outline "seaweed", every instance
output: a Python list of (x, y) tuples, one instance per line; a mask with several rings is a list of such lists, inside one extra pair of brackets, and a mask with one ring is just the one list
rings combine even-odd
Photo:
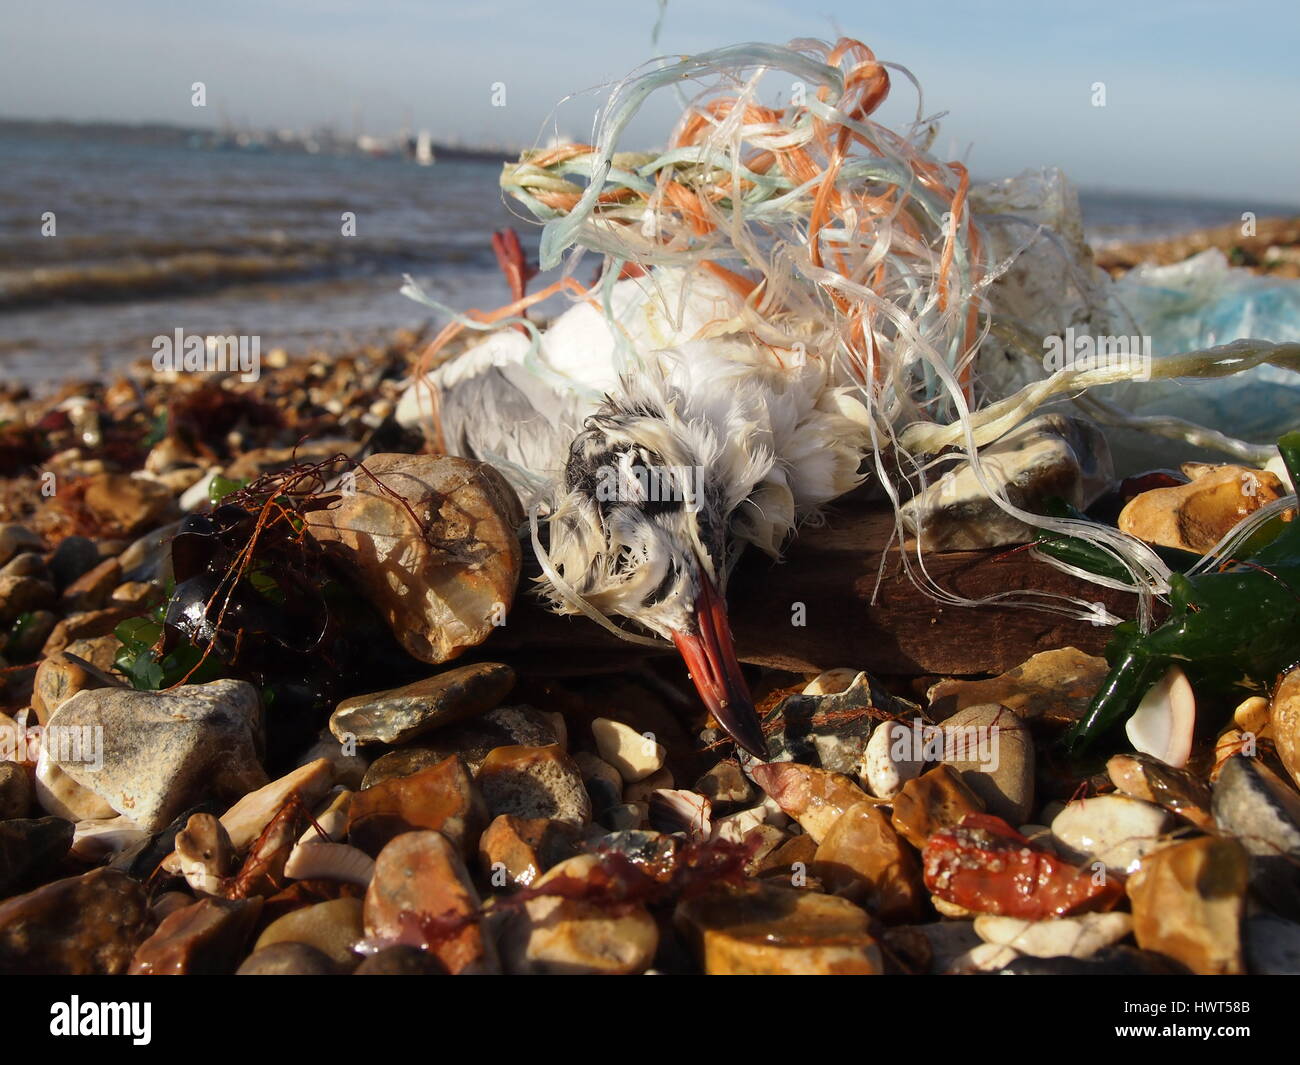
[[(1132, 621), (1119, 626), (1105, 653), (1112, 669), (1083, 717), (1063, 740), (1070, 755), (1082, 755), (1115, 727), (1171, 664), (1180, 664), (1198, 694), (1238, 699), (1250, 693), (1269, 692), (1280, 675), (1300, 662), (1300, 520), (1270, 522), (1274, 534), (1261, 547), (1261, 529), (1248, 539), (1240, 555), (1222, 560), (1217, 569), (1206, 572), (1173, 573), (1170, 578), (1170, 616), (1162, 625), (1145, 635)], [(1300, 482), (1300, 434), (1299, 430), (1283, 437), (1277, 444), (1293, 483)]]

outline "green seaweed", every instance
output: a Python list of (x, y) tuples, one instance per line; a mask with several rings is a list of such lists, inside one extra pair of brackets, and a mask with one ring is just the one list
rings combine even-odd
[[(1268, 691), (1280, 675), (1300, 662), (1300, 520), (1277, 523), (1278, 530), (1266, 544), (1254, 536), (1243, 552), (1216, 571), (1194, 574), (1174, 573), (1170, 580), (1170, 616), (1162, 625), (1145, 635), (1132, 622), (1119, 625), (1106, 653), (1111, 670), (1083, 717), (1063, 740), (1070, 755), (1081, 755), (1115, 728), (1170, 665), (1180, 665), (1199, 694), (1229, 698)], [(1293, 483), (1300, 483), (1300, 434), (1299, 430), (1283, 437), (1277, 445)]]

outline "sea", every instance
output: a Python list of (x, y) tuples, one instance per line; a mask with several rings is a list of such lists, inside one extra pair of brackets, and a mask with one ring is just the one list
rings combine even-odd
[[(175, 333), (259, 337), (261, 351), (338, 353), (383, 340), (398, 329), (428, 329), (442, 323), (440, 314), (399, 294), (408, 274), (436, 301), (458, 310), (499, 307), (509, 296), (490, 246), (492, 231), (514, 225), (530, 255), (535, 255), (538, 229), (517, 205), (504, 203), (497, 183), (502, 159), (439, 158), (429, 167), (403, 158), (240, 150), (178, 140), (154, 143), (94, 129), (9, 126), (0, 129), (0, 375), (44, 389), (70, 376), (100, 375), (152, 354), (154, 338)], [(1240, 219), (1241, 203), (1084, 190), (1081, 199), (1087, 233), (1096, 243), (1165, 236)], [(1296, 214), (1296, 207), (1256, 205), (1259, 216)]]

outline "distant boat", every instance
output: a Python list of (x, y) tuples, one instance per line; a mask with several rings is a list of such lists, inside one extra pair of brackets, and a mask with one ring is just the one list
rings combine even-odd
[(430, 133), (426, 130), (421, 130), (417, 136), (414, 157), (418, 165), (425, 166), (432, 165), (436, 160)]

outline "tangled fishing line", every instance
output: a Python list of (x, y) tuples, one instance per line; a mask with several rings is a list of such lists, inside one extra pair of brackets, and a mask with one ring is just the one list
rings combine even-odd
[[(1031, 513), (1014, 504), (981, 461), (980, 449), (1004, 437), (1044, 404), (1136, 376), (1127, 365), (1043, 370), (1044, 333), (999, 307), (998, 286), (1030, 246), (1049, 247), (1087, 305), (1101, 302), (1091, 263), (1082, 263), (1057, 233), (1007, 212), (977, 213), (967, 168), (931, 155), (938, 119), (924, 115), (919, 84), (904, 67), (881, 61), (861, 42), (843, 38), (834, 44), (802, 39), (783, 47), (753, 43), (652, 64), (616, 86), (598, 116), (593, 142), (530, 151), (503, 170), (501, 187), (541, 221), (540, 267), (563, 269), (560, 281), (489, 314), (458, 314), (430, 300), (409, 279), (405, 292), (450, 314), (453, 319), (426, 352), (417, 380), (455, 335), (514, 326), (527, 332), (533, 348), (528, 365), (540, 376), (554, 373), (538, 355), (539, 331), (523, 312), (561, 291), (600, 308), (621, 336), (610, 295), (618, 280), (676, 266), (724, 284), (743, 302), (736, 319), (710, 328), (824, 360), (831, 381), (852, 391), (869, 432), (873, 470), (894, 507), (896, 537), (905, 541), (900, 484), (923, 487), (940, 454), (962, 448), (981, 489), (1006, 513), (1032, 527), (1088, 541), (1124, 567), (1139, 598), (1139, 624), (1150, 626), (1152, 600), (1168, 591), (1170, 570), (1147, 545), (1107, 525)], [(1300, 370), (1300, 345), (1244, 341), (1157, 361), (1152, 377), (1219, 377), (1265, 362)], [(901, 555), (912, 579), (936, 599), (953, 604), (1020, 603), (1107, 625), (1119, 622), (1098, 603), (1053, 593), (1017, 590), (974, 601), (942, 588), (929, 577), (920, 546)], [(689, 84), (698, 86), (662, 153), (622, 151), (623, 132), (653, 92)], [(894, 75), (911, 82), (918, 96), (914, 119), (902, 130), (891, 129), (872, 118), (889, 95)], [(1255, 457), (1259, 449), (1172, 418), (1141, 427)], [(997, 344), (1028, 368), (1014, 388), (1006, 388), (984, 374), (981, 356)], [(573, 276), (586, 252), (603, 256), (599, 278), (586, 287)], [(1121, 425), (1140, 422), (1095, 399), (1089, 411)], [(625, 341), (619, 353), (624, 373), (638, 370), (638, 352)], [(1101, 584), (1107, 581), (1043, 555), (1047, 562)], [(763, 92), (780, 77), (783, 100), (774, 104)]]

